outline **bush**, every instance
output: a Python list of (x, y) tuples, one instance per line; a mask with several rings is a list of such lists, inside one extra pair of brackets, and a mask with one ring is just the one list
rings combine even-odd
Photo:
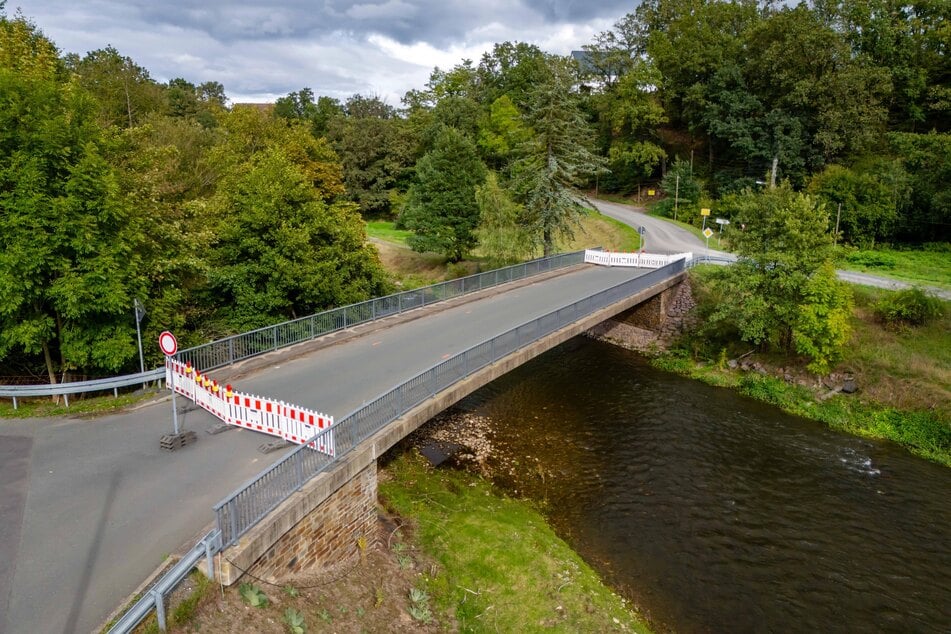
[(875, 311), (880, 320), (887, 326), (898, 327), (924, 325), (943, 315), (944, 308), (941, 300), (926, 293), (919, 288), (916, 287), (899, 291), (881, 300), (875, 307)]

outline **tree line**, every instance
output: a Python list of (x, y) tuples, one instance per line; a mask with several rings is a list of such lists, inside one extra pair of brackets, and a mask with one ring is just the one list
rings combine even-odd
[(809, 194), (814, 207), (840, 209), (840, 238), (852, 244), (946, 239), (951, 211), (951, 85), (949, 9), (941, 0), (818, 0), (794, 7), (754, 0), (647, 0), (571, 58), (553, 55), (527, 43), (499, 42), (479, 60), (433, 70), (425, 86), (407, 92), (399, 109), (370, 94), (338, 100), (302, 87), (267, 107), (230, 105), (220, 82), (160, 81), (111, 46), (81, 56), (64, 54), (24, 16), (0, 18), (0, 374), (97, 375), (137, 369), (133, 298), (146, 303), (145, 340), (167, 327), (182, 334), (183, 346), (392, 291), (373, 247), (366, 240), (364, 219), (387, 218), (412, 231), (411, 247), (459, 261), (476, 249), (493, 266), (552, 251), (585, 211), (576, 192), (584, 186), (626, 195), (648, 184), (668, 193), (660, 207), (691, 220), (699, 207), (717, 203), (719, 215), (745, 214), (749, 197), (764, 196), (770, 184)]

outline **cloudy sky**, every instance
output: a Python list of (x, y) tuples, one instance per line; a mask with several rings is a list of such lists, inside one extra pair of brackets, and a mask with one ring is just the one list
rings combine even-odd
[(160, 82), (179, 76), (193, 82), (220, 81), (233, 102), (268, 102), (307, 85), (317, 94), (343, 98), (355, 93), (381, 96), (395, 106), (406, 90), (423, 87), (433, 67), (449, 68), (468, 57), (476, 62), (495, 42), (518, 41), (534, 43), (546, 51), (563, 54), (591, 42), (593, 34), (605, 30), (637, 5), (637, 0), (363, 0), (278, 0), (270, 3), (235, 0), (8, 0), (6, 10), (8, 17), (20, 9), (64, 52), (84, 53), (111, 45), (146, 69)]

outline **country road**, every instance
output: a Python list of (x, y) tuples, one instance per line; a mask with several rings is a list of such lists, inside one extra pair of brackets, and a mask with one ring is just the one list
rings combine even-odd
[[(713, 249), (706, 249), (702, 240), (688, 231), (666, 220), (650, 216), (640, 207), (610, 202), (588, 197), (587, 201), (601, 213), (633, 227), (645, 226), (646, 232), (646, 250), (651, 252), (668, 253), (689, 252), (735, 259), (735, 255), (730, 253)], [(836, 273), (840, 279), (850, 283), (892, 290), (911, 288), (911, 284), (893, 279), (860, 272), (839, 269)], [(951, 291), (929, 286), (921, 286), (924, 290), (947, 301), (951, 301)]]

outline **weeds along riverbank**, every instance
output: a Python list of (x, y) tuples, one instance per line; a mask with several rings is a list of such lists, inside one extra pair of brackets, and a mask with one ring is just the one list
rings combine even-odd
[[(897, 442), (917, 455), (951, 467), (951, 313), (947, 302), (939, 302), (933, 318), (921, 325), (885, 323), (881, 317), (882, 307), (894, 303), (896, 292), (853, 285), (854, 307), (851, 319), (852, 334), (840, 360), (827, 377), (816, 377), (805, 371), (805, 362), (796, 356), (759, 353), (741, 342), (718, 343), (714, 345), (704, 339), (699, 321), (667, 349), (651, 355), (654, 366), (715, 385), (733, 388), (745, 395), (776, 406), (787, 412), (822, 422), (833, 428), (860, 436)], [(703, 271), (691, 273), (691, 283), (702, 316), (707, 278)], [(853, 384), (854, 390), (842, 391), (844, 377)]]

